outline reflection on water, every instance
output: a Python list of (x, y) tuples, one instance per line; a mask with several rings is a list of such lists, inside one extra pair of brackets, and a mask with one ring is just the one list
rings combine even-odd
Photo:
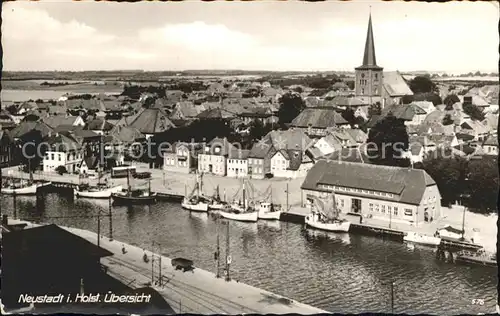
[[(412, 252), (402, 243), (365, 236), (331, 233), (306, 229), (300, 224), (260, 221), (256, 223), (245, 223), (229, 221), (229, 247), (232, 258), (231, 275), (241, 281), (333, 312), (358, 313), (365, 311), (376, 312), (390, 312), (390, 282), (395, 282), (395, 313), (471, 314), (486, 313), (494, 310), (496, 302), (496, 270), (457, 265), (437, 261), (432, 250), (416, 247)], [(219, 230), (221, 255), (225, 256), (227, 221), (221, 220), (217, 228), (217, 222), (212, 215), (189, 212), (172, 203), (160, 203), (151, 206), (113, 207), (113, 234), (116, 239), (150, 249), (153, 241), (160, 243), (165, 256), (191, 258), (198, 267), (215, 272), (214, 254)], [(95, 214), (95, 209), (108, 207), (99, 201), (63, 198), (50, 194), (44, 200), (45, 209), (36, 209), (36, 199), (18, 199), (18, 214), (22, 217), (40, 216), (46, 218), (56, 216), (69, 216)], [(97, 231), (97, 222), (95, 218), (64, 217), (50, 220), (56, 224), (72, 226)], [(2, 210), (12, 210), (12, 198), (1, 197)], [(485, 300), (485, 306), (471, 305), (471, 298), (481, 298)], [(101, 222), (101, 230), (105, 235), (108, 231), (109, 220), (105, 218)]]

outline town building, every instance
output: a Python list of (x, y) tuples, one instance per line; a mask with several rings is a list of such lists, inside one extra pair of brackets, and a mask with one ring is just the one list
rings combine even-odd
[(140, 131), (147, 139), (155, 135), (176, 127), (170, 120), (167, 113), (163, 109), (155, 108), (147, 108), (149, 109), (142, 108), (138, 113), (132, 116), (128, 117), (124, 117), (118, 124), (132, 127)]
[(227, 173), (226, 173), (228, 177), (240, 178), (244, 178), (248, 177), (248, 158), (250, 151), (248, 150), (244, 150), (233, 148), (229, 154), (227, 160)]
[(411, 223), (415, 224), (432, 219), (438, 219), (441, 215), (441, 198), (439, 190), (435, 182), (424, 170), (356, 163), (320, 160), (312, 168), (308, 173), (301, 187), (303, 196), (312, 195), (325, 199), (329, 194), (335, 194), (336, 205), (343, 214), (354, 213), (365, 217), (369, 216), (395, 222)]
[(489, 155), (498, 156), (499, 153), (498, 148), (498, 140), (497, 136), (489, 136), (482, 144), (482, 148), (485, 155)]
[(345, 120), (337, 109), (333, 108), (306, 108), (291, 122), (290, 126), (294, 128), (303, 130), (309, 137), (319, 138), (327, 135), (327, 131), (332, 128), (340, 127), (341, 128), (350, 128), (350, 124)]
[(81, 145), (74, 139), (61, 133), (58, 133), (50, 135), (45, 142), (48, 146), (48, 147), (43, 158), (43, 172), (56, 172), (58, 167), (65, 167), (66, 171), (70, 173), (74, 173), (77, 172), (79, 166), (84, 156)]
[(203, 152), (203, 146), (199, 144), (178, 142), (167, 148), (163, 151), (163, 170), (167, 172), (189, 173), (197, 169), (198, 154)]
[(226, 139), (215, 138), (205, 146), (203, 153), (198, 154), (198, 170), (199, 172), (215, 174), (216, 175), (225, 176), (227, 169), (226, 160), (229, 154), (235, 147)]
[(296, 149), (281, 149), (276, 152), (272, 157), (270, 162), (271, 168), (271, 172), (275, 177), (286, 178), (293, 178), (304, 177), (307, 173), (312, 167), (314, 163), (312, 159), (302, 150)]
[(399, 104), (399, 99), (405, 95), (413, 95), (412, 91), (408, 87), (404, 79), (398, 71), (390, 72), (383, 72), (383, 67), (378, 66), (376, 60), (375, 48), (371, 15), (370, 14), (362, 66), (355, 67), (355, 95), (364, 99), (368, 99), (369, 104), (374, 104), (378, 101), (383, 109), (386, 105), (395, 104)]
[(9, 166), (13, 163), (14, 153), (15, 148), (14, 141), (7, 131), (3, 130), (0, 130), (0, 167), (7, 167)]
[(268, 135), (261, 140), (253, 146), (249, 153), (247, 161), (248, 167), (248, 173), (250, 178), (255, 179), (262, 179), (266, 177), (266, 175), (271, 175), (271, 167), (270, 160), (276, 151), (273, 145), (271, 138)]

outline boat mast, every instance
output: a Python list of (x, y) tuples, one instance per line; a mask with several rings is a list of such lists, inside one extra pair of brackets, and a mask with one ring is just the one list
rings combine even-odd
[(243, 199), (244, 210), (246, 211), (247, 207), (247, 205), (245, 193), (245, 183), (243, 180), (243, 186), (242, 190), (243, 189), (242, 193)]
[(130, 178), (130, 170), (131, 169), (127, 168), (127, 182), (128, 192), (128, 196), (132, 195), (131, 194)]

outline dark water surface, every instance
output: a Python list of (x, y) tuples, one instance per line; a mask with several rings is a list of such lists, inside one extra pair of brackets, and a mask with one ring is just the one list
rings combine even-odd
[[(230, 222), (231, 275), (242, 282), (271, 291), (332, 312), (357, 313), (368, 311), (391, 313), (391, 281), (395, 282), (394, 289), (394, 313), (467, 314), (490, 313), (495, 311), (496, 297), (497, 269), (458, 265), (437, 261), (432, 249), (420, 248), (411, 251), (403, 244), (372, 237), (306, 231), (301, 225), (279, 222), (260, 222), (256, 223)], [(214, 272), (216, 265), (214, 259), (217, 231), (216, 221), (207, 214), (192, 214), (171, 203), (160, 203), (152, 206), (122, 207), (113, 207), (113, 237), (118, 240), (150, 249), (153, 241), (162, 244), (162, 254), (171, 257), (185, 257), (193, 260), (196, 266)], [(17, 217), (23, 219), (44, 218), (46, 222), (97, 231), (97, 219), (81, 217), (95, 215), (98, 209), (108, 210), (108, 201), (102, 201), (68, 198), (49, 193), (40, 203), (37, 211), (35, 197), (17, 197)], [(2, 196), (0, 205), (4, 214), (13, 214), (13, 197)], [(109, 218), (101, 218), (101, 233), (109, 235)], [(226, 226), (220, 226), (221, 249), (225, 250)], [(483, 306), (471, 304), (473, 299), (485, 300)]]

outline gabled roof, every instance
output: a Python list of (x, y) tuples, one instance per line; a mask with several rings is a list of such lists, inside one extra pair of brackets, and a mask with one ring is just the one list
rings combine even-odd
[(346, 129), (345, 132), (351, 136), (357, 143), (364, 143), (367, 141), (368, 137), (368, 135), (363, 131), (359, 129), (353, 128), (349, 129)]
[(388, 200), (393, 200), (412, 205), (419, 205), (422, 200), (426, 187), (436, 185), (435, 181), (423, 170), (355, 163), (319, 160), (308, 173), (301, 187), (302, 189), (322, 191), (318, 186), (319, 184), (334, 185), (352, 188), (391, 193), (396, 195), (392, 198), (387, 197)]
[(475, 131), (476, 133), (481, 134), (488, 133), (488, 130), (486, 126), (480, 122), (475, 120), (467, 119), (469, 120), (465, 120), (461, 125), (461, 127), (465, 129), (469, 129), (469, 128)]
[(36, 130), (41, 132), (42, 137), (46, 137), (49, 133), (54, 132), (54, 129), (48, 125), (41, 121), (36, 121), (38, 122), (22, 122), (13, 129), (10, 131), (10, 135), (14, 138), (19, 138), (33, 130)]
[(244, 160), (248, 158), (250, 151), (251, 150), (244, 150), (232, 147), (228, 155), (228, 159), (237, 159)]
[(291, 126), (296, 127), (306, 128), (310, 126), (313, 128), (325, 129), (329, 127), (333, 127), (337, 125), (345, 125), (349, 123), (343, 118), (341, 114), (334, 109), (324, 108), (306, 108), (291, 122)]
[(370, 163), (369, 158), (366, 152), (366, 145), (361, 145), (360, 147), (352, 148), (342, 148), (339, 150), (326, 155), (323, 158), (327, 160), (332, 160), (341, 162), (364, 163)]
[(77, 151), (81, 149), (81, 144), (73, 138), (62, 133), (50, 134), (46, 139), (45, 143), (49, 145), (50, 149), (49, 150), (53, 151), (62, 152)]
[(389, 96), (394, 97), (408, 95), (413, 95), (413, 93), (402, 76), (398, 71), (394, 71), (390, 72), (383, 72), (383, 85)]
[(416, 115), (426, 115), (427, 113), (422, 109), (415, 104), (411, 103), (413, 104), (409, 104), (403, 105), (395, 104), (388, 106), (383, 109), (381, 114), (385, 117), (386, 116), (390, 113), (392, 113), (396, 118), (411, 121), (414, 117)]
[(498, 139), (496, 136), (490, 136), (483, 142), (483, 146), (494, 146), (498, 147), (499, 144)]
[(113, 143), (118, 144), (122, 143), (126, 144), (130, 144), (136, 141), (136, 140), (144, 138), (144, 135), (137, 129), (133, 127), (129, 126), (116, 126), (111, 130), (110, 135), (113, 139)]
[(111, 130), (113, 127), (113, 125), (104, 119), (100, 118), (96, 118), (91, 121), (87, 123), (86, 129), (90, 130), (107, 131)]
[(355, 107), (358, 106), (368, 105), (370, 104), (363, 99), (359, 97), (351, 96), (338, 96), (334, 98), (333, 97), (332, 103), (338, 106), (346, 106), (344, 107), (351, 106)]
[(79, 116), (65, 116), (57, 115), (55, 116), (51, 116), (42, 118), (42, 121), (48, 125), (54, 128), (56, 128), (61, 125), (74, 125)]
[(142, 109), (138, 114), (133, 117), (128, 125), (135, 128), (144, 134), (154, 134), (163, 132), (171, 128), (175, 128), (175, 126), (170, 120), (166, 112), (162, 109), (154, 108), (148, 109)]
[(220, 139), (222, 138), (214, 138), (213, 140), (208, 143), (206, 148), (205, 149), (204, 154), (220, 156), (225, 156), (226, 158), (229, 154), (229, 153), (236, 149), (226, 138)]

